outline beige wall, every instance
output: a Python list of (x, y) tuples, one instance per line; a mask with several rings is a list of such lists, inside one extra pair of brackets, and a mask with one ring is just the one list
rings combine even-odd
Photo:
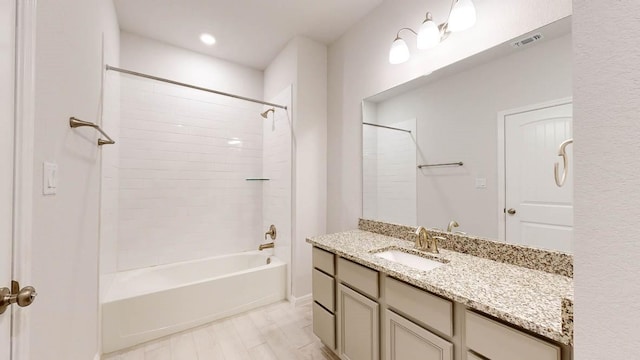
[(123, 68), (170, 79), (177, 81), (258, 99), (262, 98), (263, 90), (263, 72), (245, 66), (180, 48), (158, 41), (122, 31), (121, 38), (121, 64)]
[[(99, 198), (100, 184), (100, 153), (110, 151), (109, 147), (100, 148), (96, 145), (97, 133), (90, 129), (70, 129), (68, 122), (70, 116), (93, 122), (101, 122), (102, 37), (105, 37), (105, 60), (117, 57), (119, 30), (112, 2), (108, 0), (42, 0), (37, 3), (37, 31), (35, 95), (35, 134), (33, 200), (32, 282), (40, 295), (30, 310), (29, 325), (31, 359), (67, 360), (72, 359), (93, 359), (98, 350)], [(42, 161), (50, 161), (58, 164), (58, 193), (54, 196), (42, 196)]]
[(640, 1), (607, 2), (575, 0), (574, 5), (574, 138), (575, 178), (574, 182), (576, 243), (575, 248), (575, 358), (580, 360), (613, 359), (637, 359), (640, 340), (638, 335), (640, 284), (638, 277), (640, 270), (640, 228), (637, 223), (640, 216), (640, 124), (639, 120), (640, 98), (640, 49), (635, 42), (640, 31)]
[(354, 228), (361, 213), (361, 100), (388, 88), (426, 74), (571, 14), (571, 0), (543, 0), (539, 1), (517, 0), (510, 1), (486, 0), (476, 2), (478, 20), (475, 27), (465, 32), (454, 34), (434, 50), (421, 52), (415, 51), (413, 38), (408, 35), (412, 58), (407, 63), (393, 66), (388, 63), (388, 50), (398, 29), (406, 26), (417, 27), (423, 19), (425, 11), (432, 11), (437, 22), (444, 21), (450, 5), (449, 1), (440, 1), (427, 7), (424, 1), (414, 0), (387, 0), (352, 28), (329, 48), (328, 121), (328, 193), (327, 230), (331, 232)]
[(293, 255), (292, 274), (292, 294), (295, 299), (311, 294), (311, 248), (305, 241), (307, 237), (326, 233), (326, 168), (327, 160), (326, 156), (327, 86), (327, 47), (304, 37), (297, 37), (291, 40), (265, 71), (265, 98), (270, 99), (289, 85), (293, 85), (293, 98), (292, 111), (294, 132), (293, 207), (293, 226), (292, 251)]

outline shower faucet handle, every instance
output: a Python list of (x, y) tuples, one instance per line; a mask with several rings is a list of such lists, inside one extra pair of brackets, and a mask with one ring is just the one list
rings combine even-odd
[(265, 234), (265, 240), (267, 240), (267, 236), (271, 236), (269, 237), (273, 240), (275, 240), (277, 235), (277, 231), (275, 225), (271, 224), (273, 225), (270, 225), (269, 229)]

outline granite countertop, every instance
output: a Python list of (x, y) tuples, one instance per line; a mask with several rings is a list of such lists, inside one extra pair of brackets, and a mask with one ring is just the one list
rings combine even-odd
[(430, 257), (437, 258), (449, 263), (427, 272), (418, 270), (374, 256), (371, 252), (390, 247), (397, 247), (411, 250), (414, 246), (413, 242), (360, 230), (354, 230), (345, 232), (320, 236), (307, 239), (308, 243), (421, 288), (528, 330), (532, 332), (564, 344), (572, 345), (572, 333), (563, 327), (564, 306), (562, 301), (571, 303), (573, 299), (573, 279), (568, 277), (499, 262), (447, 250), (440, 250), (440, 254), (426, 254)]

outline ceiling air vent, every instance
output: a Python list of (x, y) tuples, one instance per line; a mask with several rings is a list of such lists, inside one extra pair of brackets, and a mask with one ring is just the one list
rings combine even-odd
[(543, 35), (541, 33), (537, 33), (532, 35), (514, 42), (510, 45), (514, 48), (518, 48), (526, 46), (543, 39)]

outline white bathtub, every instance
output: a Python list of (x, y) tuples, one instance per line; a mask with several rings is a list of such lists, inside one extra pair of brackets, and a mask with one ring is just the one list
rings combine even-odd
[(284, 299), (286, 286), (286, 264), (272, 255), (270, 264), (267, 264), (268, 255), (260, 252), (254, 251), (123, 272), (116, 274), (102, 300), (102, 326), (103, 352), (108, 353), (197, 326)]

